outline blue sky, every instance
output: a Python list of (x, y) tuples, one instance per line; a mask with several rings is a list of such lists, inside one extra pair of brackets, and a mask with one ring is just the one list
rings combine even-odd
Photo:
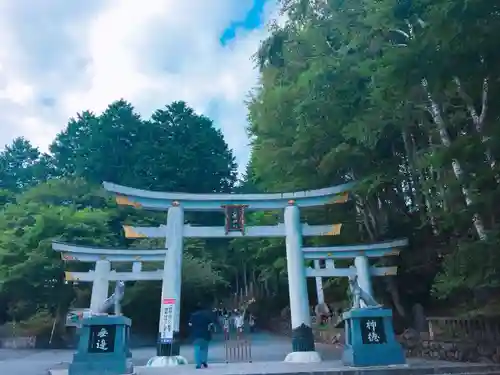
[(70, 117), (86, 109), (100, 114), (111, 102), (122, 98), (130, 102), (144, 118), (148, 118), (154, 110), (176, 100), (184, 100), (198, 112), (208, 115), (222, 131), (228, 144), (234, 151), (240, 170), (244, 170), (249, 155), (245, 101), (249, 92), (258, 83), (258, 73), (251, 58), (268, 32), (265, 26), (276, 13), (276, 0), (149, 0), (145, 3), (134, 0), (88, 0), (84, 1), (52, 0), (37, 1), (21, 0), (2, 2), (0, 16), (0, 148), (21, 135), (45, 152), (57, 133), (64, 129)]
[[(220, 37), (220, 42), (222, 46), (226, 46), (232, 42), (237, 42), (236, 35), (242, 31), (247, 31), (262, 28), (265, 14), (264, 13), (266, 3), (270, 3), (270, 0), (252, 0), (253, 4), (252, 5), (241, 18), (230, 21), (229, 25), (222, 33)], [(217, 119), (221, 114), (223, 107), (219, 101), (214, 100), (209, 103), (206, 115), (211, 118)], [(240, 166), (241, 169), (244, 166)]]
[(238, 29), (244, 29), (248, 30), (257, 29), (262, 26), (263, 21), (262, 17), (266, 0), (253, 0), (253, 5), (251, 9), (247, 12), (243, 20), (232, 21), (230, 26), (224, 31), (220, 39), (222, 45), (226, 44), (235, 38)]

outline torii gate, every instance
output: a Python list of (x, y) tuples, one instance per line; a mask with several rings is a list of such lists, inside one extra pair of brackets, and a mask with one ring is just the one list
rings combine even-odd
[[(158, 281), (163, 280), (164, 274), (163, 269), (142, 271), (142, 264), (146, 262), (157, 262), (164, 261), (168, 249), (117, 249), (97, 248), (74, 245), (53, 241), (52, 246), (53, 250), (61, 253), (62, 260), (70, 262), (80, 262), (95, 263), (95, 269), (85, 272), (75, 272), (69, 271), (65, 272), (65, 279), (69, 282), (89, 282), (93, 283), (90, 307), (90, 311), (96, 311), (108, 296), (109, 281)], [(363, 274), (358, 268), (365, 265), (362, 261), (354, 261), (355, 267), (343, 268), (335, 268), (334, 259), (356, 259), (359, 255), (360, 251), (368, 257), (381, 257), (399, 254), (398, 247), (407, 246), (408, 240), (398, 240), (394, 241), (368, 245), (342, 246), (306, 248), (301, 249), (305, 260), (314, 259), (316, 268), (305, 267), (306, 277), (315, 277), (317, 283), (318, 303), (324, 302), (322, 287), (322, 277), (347, 277), (356, 273)], [(391, 276), (397, 274), (397, 267), (377, 267), (373, 266), (368, 268), (370, 276)], [(116, 271), (111, 269), (111, 263), (132, 263), (132, 271)], [(325, 259), (327, 263), (325, 268), (318, 267), (317, 263), (321, 259)], [(311, 232), (315, 232), (314, 227), (303, 225)], [(371, 293), (371, 286), (363, 288)], [(211, 232), (213, 236), (217, 235), (217, 231)]]
[[(307, 291), (306, 277), (341, 276), (348, 276), (355, 272), (358, 277), (359, 285), (364, 291), (371, 291), (370, 276), (395, 274), (396, 270), (392, 268), (379, 269), (369, 267), (368, 256), (391, 246), (375, 248), (367, 253), (367, 244), (358, 249), (340, 249), (302, 248), (302, 236), (335, 235), (340, 234), (341, 224), (313, 226), (301, 224), (299, 208), (346, 202), (351, 184), (315, 190), (289, 193), (263, 194), (201, 194), (153, 192), (121, 186), (104, 182), (104, 188), (116, 195), (116, 200), (118, 204), (147, 209), (168, 211), (167, 224), (159, 227), (140, 227), (124, 226), (125, 233), (128, 238), (166, 238), (166, 248), (164, 260), (159, 337), (157, 356), (148, 361), (150, 366), (160, 366), (187, 363), (179, 354), (179, 344), (178, 339), (180, 308), (182, 254), (184, 237), (196, 237), (200, 238), (221, 237), (227, 238), (242, 237), (285, 237), (292, 329), (292, 351), (285, 360), (293, 362), (316, 362), (321, 361), (319, 354), (315, 351)], [(196, 227), (184, 223), (184, 214), (185, 210), (200, 211), (213, 211), (222, 210), (226, 213), (225, 227)], [(245, 211), (258, 210), (275, 210), (284, 208), (284, 223), (272, 226), (245, 227)], [(327, 270), (305, 270), (304, 259), (320, 259), (325, 257), (325, 252), (330, 266)], [(354, 258), (355, 269), (335, 269), (332, 258), (345, 258), (347, 253), (349, 258)], [(384, 255), (395, 255), (395, 251), (391, 250)], [(388, 317), (390, 312), (384, 312)], [(388, 335), (392, 328), (388, 328)]]
[[(397, 266), (383, 267), (370, 266), (368, 262), (368, 258), (380, 258), (390, 256), (397, 256), (400, 252), (400, 248), (408, 246), (408, 239), (401, 239), (396, 240), (373, 244), (365, 244), (345, 246), (317, 247), (307, 247), (303, 248), (304, 258), (314, 260), (314, 267), (310, 267), (306, 269), (306, 277), (315, 277), (318, 303), (324, 303), (323, 283), (322, 280), (325, 277), (347, 277), (357, 274), (360, 286), (367, 292), (372, 294), (372, 288), (371, 277), (389, 276), (393, 276), (397, 274)], [(344, 268), (335, 268), (335, 259), (354, 259), (354, 267)], [(325, 260), (325, 268), (320, 268), (320, 260)]]
[[(109, 281), (130, 281), (163, 280), (165, 270), (142, 271), (142, 262), (156, 262), (165, 261), (167, 250), (163, 249), (154, 250), (150, 249), (119, 249), (97, 248), (69, 244), (53, 241), (52, 246), (53, 250), (61, 253), (62, 260), (71, 262), (75, 261), (91, 263), (95, 263), (95, 270), (86, 272), (65, 272), (66, 281), (81, 282), (93, 282), (90, 310), (95, 312), (108, 295)], [(215, 238), (254, 237), (283, 237), (285, 233), (284, 223), (272, 226), (247, 227), (245, 234), (238, 232), (230, 232), (226, 234), (226, 227), (209, 227), (184, 225), (185, 238)], [(139, 227), (123, 226), (126, 238), (166, 238), (166, 226), (157, 227)], [(331, 236), (340, 234), (341, 224), (329, 225), (314, 225), (302, 224), (302, 229), (304, 236)], [(132, 272), (119, 272), (111, 270), (111, 262), (122, 263), (132, 263)]]
[[(348, 191), (354, 185), (348, 184), (322, 189), (288, 193), (260, 194), (200, 194), (156, 192), (137, 189), (104, 182), (104, 189), (116, 195), (116, 203), (144, 209), (168, 211), (167, 224), (158, 228), (124, 227), (128, 237), (166, 237), (166, 253), (164, 267), (165, 275), (162, 286), (162, 311), (160, 319), (159, 340), (156, 357), (149, 361), (150, 366), (163, 366), (172, 363), (179, 355), (179, 344), (178, 339), (180, 307), (183, 238), (187, 236), (200, 237), (268, 237), (284, 236), (286, 240), (286, 249), (292, 329), (292, 351), (285, 360), (297, 362), (321, 361), (319, 354), (315, 351), (314, 338), (312, 332), (307, 291), (306, 274), (302, 249), (302, 236), (307, 235), (339, 235), (342, 224), (322, 226), (308, 226), (300, 222), (300, 208), (319, 206), (327, 204), (344, 203), (349, 199)], [(227, 215), (224, 228), (185, 226), (184, 221), (184, 211), (222, 211)], [(284, 223), (275, 226), (253, 227), (245, 227), (245, 211), (266, 210), (278, 210), (284, 208)], [(180, 358), (176, 361), (184, 364), (184, 359)], [(165, 322), (173, 322), (172, 326)]]

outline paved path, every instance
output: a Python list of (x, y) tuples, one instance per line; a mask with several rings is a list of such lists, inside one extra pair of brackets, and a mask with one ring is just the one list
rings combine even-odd
[(64, 362), (71, 361), (73, 351), (57, 350), (16, 350), (0, 349), (0, 374), (11, 375), (46, 375), (48, 369), (58, 367), (64, 366)]
[[(59, 369), (66, 368), (72, 359), (73, 351), (67, 350), (20, 350), (16, 351), (0, 349), (0, 374), (13, 375), (46, 375), (49, 369)], [(291, 344), (289, 339), (265, 333), (257, 333), (252, 335), (252, 356), (253, 362), (267, 362), (282, 361), (291, 350)], [(214, 363), (221, 363), (225, 362), (225, 354), (223, 342), (219, 339), (214, 341), (210, 348), (209, 355), (209, 362)], [(133, 350), (133, 355), (134, 365), (139, 366), (145, 365), (148, 359), (155, 355), (155, 348), (142, 348)], [(340, 349), (327, 345), (318, 344), (317, 349), (325, 360), (336, 360), (340, 358)], [(187, 358), (189, 363), (193, 363), (193, 350), (191, 345), (184, 345), (181, 349), (181, 355)]]

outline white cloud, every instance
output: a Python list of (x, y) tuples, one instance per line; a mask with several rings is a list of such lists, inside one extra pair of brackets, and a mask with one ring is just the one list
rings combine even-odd
[[(233, 21), (241, 20), (252, 5), (252, 0), (151, 0), (144, 2), (133, 0), (87, 0), (83, 2), (63, 0), (46, 0), (42, 2), (23, 0), (0, 0), (0, 146), (11, 141), (15, 136), (25, 136), (38, 146), (45, 150), (58, 131), (64, 128), (69, 117), (86, 108), (100, 113), (112, 101), (123, 98), (131, 102), (144, 117), (149, 117), (152, 111), (174, 100), (185, 100), (198, 111), (207, 113), (215, 103), (218, 109), (214, 120), (222, 129), (228, 143), (235, 151), (241, 170), (247, 161), (246, 112), (244, 102), (250, 89), (256, 84), (257, 76), (251, 57), (267, 32), (265, 27), (251, 31), (238, 31), (236, 39), (224, 47), (219, 41), (223, 31)], [(272, 1), (265, 13), (268, 17), (276, 8)]]
[(33, 98), (34, 92), (33, 87), (29, 85), (19, 81), (7, 81), (3, 89), (0, 93), (0, 100), (7, 100), (13, 102), (13, 103), (22, 105), (29, 102)]

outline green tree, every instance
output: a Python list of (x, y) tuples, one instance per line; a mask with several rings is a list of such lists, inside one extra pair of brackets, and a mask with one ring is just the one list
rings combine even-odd
[[(58, 316), (58, 321), (63, 322), (69, 306), (88, 307), (90, 285), (71, 286), (64, 282), (64, 270), (88, 271), (88, 265), (76, 263), (63, 264), (59, 254), (52, 250), (51, 241), (56, 240), (85, 246), (97, 246), (107, 248), (122, 248), (127, 245), (119, 226), (131, 211), (116, 206), (99, 186), (88, 184), (82, 179), (62, 179), (48, 181), (28, 190), (17, 197), (16, 202), (6, 206), (0, 213), (0, 300), (4, 301), (6, 311), (1, 311), (12, 319), (25, 321), (42, 312)], [(183, 283), (186, 306), (192, 308), (197, 300), (213, 295), (218, 289), (225, 287), (226, 283), (214, 261), (204, 255), (202, 242), (187, 243), (184, 266)], [(161, 283), (135, 283), (127, 286), (125, 306), (131, 318), (139, 320), (145, 317), (140, 306), (158, 306), (153, 309), (146, 309), (149, 320), (141, 327), (156, 332), (160, 299)], [(133, 247), (164, 247), (157, 240), (134, 242)], [(163, 264), (149, 264), (150, 269), (160, 269)], [(144, 213), (136, 215), (140, 218)]]
[(236, 166), (233, 155), (224, 140), (221, 132), (215, 129), (211, 120), (196, 113), (183, 102), (175, 102), (155, 112), (150, 120), (143, 121), (130, 103), (120, 100), (110, 105), (100, 116), (87, 111), (70, 120), (67, 129), (58, 135), (50, 148), (54, 156), (56, 166), (62, 175), (72, 175), (81, 176), (94, 183), (109, 181), (138, 188), (166, 191), (205, 192), (229, 191), (236, 180)]
[[(353, 180), (358, 183), (354, 193), (356, 204), (334, 208), (344, 212), (344, 221), (351, 228), (337, 240), (347, 243), (379, 240), (404, 236), (410, 238), (412, 245), (397, 262), (401, 267), (397, 282), (389, 278), (384, 288), (400, 314), (405, 315), (404, 304), (428, 301), (431, 285), (440, 297), (458, 299), (473, 296), (476, 290), (498, 283), (498, 263), (496, 256), (499, 212), (495, 203), (498, 199), (497, 109), (490, 106), (499, 86), (495, 80), (499, 73), (494, 63), (499, 46), (488, 35), (494, 35), (498, 26), (498, 4), (475, 1), (435, 1), (417, 0), (405, 2), (391, 0), (321, 1), (286, 0), (281, 3), (288, 20), (283, 27), (275, 26), (270, 37), (263, 42), (255, 57), (261, 72), (261, 84), (255, 91), (249, 104), (254, 180), (260, 181), (262, 190), (286, 190), (322, 187)], [(444, 15), (455, 14), (451, 23)]]
[(12, 192), (6, 189), (0, 189), (0, 210), (5, 204), (13, 202), (15, 199), (15, 194)]
[(145, 125), (130, 103), (122, 100), (113, 103), (99, 116), (87, 111), (77, 115), (77, 117), (70, 120), (66, 129), (57, 136), (50, 149), (54, 156), (56, 166), (63, 176), (75, 175), (83, 177), (94, 183), (99, 183), (103, 180), (117, 182), (129, 182), (133, 168), (134, 156), (133, 150), (141, 146), (137, 141), (139, 136)]
[[(120, 234), (110, 231), (109, 225), (113, 220), (114, 212), (104, 208), (91, 208), (91, 198), (85, 203), (81, 196), (74, 197), (74, 187), (78, 188), (80, 194), (92, 197), (92, 187), (76, 181), (56, 180), (35, 187), (18, 196), (16, 202), (7, 206), (0, 214), (0, 293), (2, 300), (7, 301), (8, 312), (12, 319), (21, 320), (27, 319), (40, 310), (59, 315), (59, 321), (64, 321), (65, 314), (74, 296), (72, 288), (64, 283), (63, 271), (64, 266), (58, 254), (51, 249), (51, 239), (57, 239), (90, 245), (111, 245), (119, 243)], [(54, 196), (49, 197), (49, 190)]]
[(149, 186), (159, 190), (170, 191), (183, 191), (197, 193), (229, 192), (233, 186), (236, 179), (236, 165), (233, 154), (225, 142), (221, 131), (215, 129), (212, 121), (206, 117), (195, 113), (186, 103), (181, 101), (172, 103), (154, 112), (148, 124), (149, 132), (147, 141), (152, 151), (149, 155), (143, 154), (137, 167), (142, 171), (142, 179), (149, 182)]
[(42, 154), (37, 148), (33, 147), (29, 141), (21, 137), (13, 140), (13, 142), (4, 149), (0, 154), (0, 189), (7, 190), (13, 192), (18, 192), (33, 186), (50, 178), (53, 172), (50, 158), (47, 154)]

